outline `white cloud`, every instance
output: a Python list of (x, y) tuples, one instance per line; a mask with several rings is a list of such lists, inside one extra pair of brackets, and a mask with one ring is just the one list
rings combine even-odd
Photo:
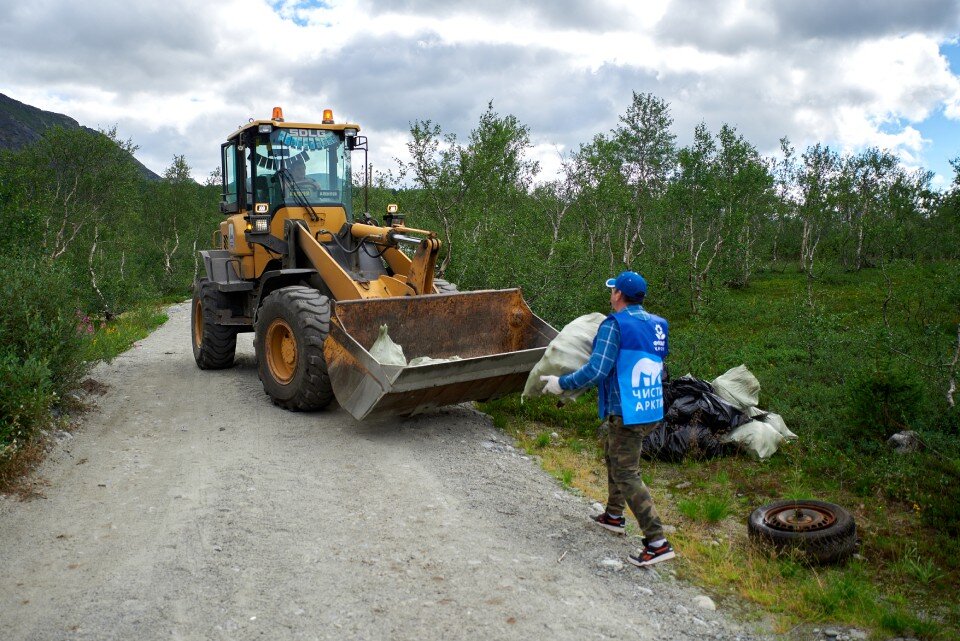
[(412, 119), (429, 118), (464, 138), (490, 99), (499, 113), (512, 113), (529, 126), (536, 145), (531, 153), (548, 176), (558, 168), (557, 148), (566, 152), (615, 126), (633, 91), (655, 93), (671, 103), (681, 144), (701, 119), (714, 131), (726, 121), (766, 152), (775, 151), (780, 136), (787, 135), (799, 147), (819, 141), (849, 150), (875, 145), (897, 150), (908, 164), (929, 162), (917, 124), (938, 110), (960, 121), (960, 82), (938, 49), (960, 31), (957, 3), (946, 0), (918, 0), (914, 3), (850, 0), (839, 6), (825, 0), (738, 0), (724, 4), (706, 0), (613, 0), (516, 3), (509, 0), (345, 0), (326, 3), (289, 0), (222, 0), (218, 2), (93, 0), (83, 4), (52, 0), (12, 5), (0, 26), (0, 56), (18, 62), (0, 69), (0, 92), (38, 107), (64, 113), (89, 126), (120, 125), (120, 134), (141, 145), (140, 157), (159, 173), (175, 153), (185, 153), (201, 178), (216, 165), (221, 140), (249, 117), (266, 117), (274, 105), (282, 105), (289, 118), (317, 121), (323, 108), (332, 107), (338, 119), (358, 120), (371, 140), (371, 159), (378, 168), (389, 168), (394, 157), (405, 155), (406, 131)]

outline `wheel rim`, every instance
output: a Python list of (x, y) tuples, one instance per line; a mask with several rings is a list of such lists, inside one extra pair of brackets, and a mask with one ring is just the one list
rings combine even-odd
[(265, 341), (267, 362), (271, 374), (276, 381), (285, 385), (291, 381), (296, 371), (298, 359), (298, 350), (295, 336), (289, 324), (281, 318), (273, 321), (268, 328)]
[(202, 345), (203, 331), (203, 314), (202, 301), (198, 298), (194, 303), (193, 332), (195, 345), (200, 346)]
[(836, 516), (832, 510), (824, 507), (806, 504), (798, 504), (779, 507), (768, 512), (764, 517), (764, 523), (772, 529), (789, 532), (805, 532), (822, 530), (831, 527), (836, 521)]

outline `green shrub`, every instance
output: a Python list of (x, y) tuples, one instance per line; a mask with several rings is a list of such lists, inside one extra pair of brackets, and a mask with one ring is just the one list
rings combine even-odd
[(937, 451), (918, 457), (914, 468), (907, 478), (916, 488), (916, 503), (920, 505), (923, 522), (953, 536), (960, 534), (960, 461), (953, 459), (945, 459)]
[(69, 272), (57, 266), (24, 260), (13, 260), (10, 267), (0, 272), (0, 375), (0, 450), (29, 438), (43, 421), (56, 398), (77, 387), (86, 369), (83, 357), (88, 342), (94, 331), (93, 322), (78, 306)]
[(960, 403), (959, 403), (942, 414), (936, 426), (945, 434), (951, 434), (956, 436), (960, 436)]
[(923, 386), (919, 376), (912, 370), (884, 368), (870, 372), (866, 372), (853, 378), (848, 385), (850, 397), (849, 408), (851, 425), (857, 429), (857, 435), (866, 436), (875, 440), (882, 440), (899, 431), (909, 428), (912, 421), (919, 411), (923, 402)]
[(44, 421), (55, 398), (50, 377), (50, 371), (44, 362), (31, 358), (22, 361), (17, 355), (4, 351), (0, 356), (0, 459), (9, 448), (14, 449), (32, 436), (35, 429)]
[(10, 267), (0, 272), (0, 341), (7, 353), (15, 355), (23, 362), (32, 360), (46, 364), (53, 390), (61, 395), (77, 386), (86, 369), (82, 354), (94, 331), (93, 322), (78, 305), (70, 272), (62, 268), (40, 262), (14, 260)]

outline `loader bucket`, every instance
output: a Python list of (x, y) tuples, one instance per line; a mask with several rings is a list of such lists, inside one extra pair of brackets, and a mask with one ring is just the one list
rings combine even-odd
[[(324, 352), (334, 393), (340, 405), (358, 420), (377, 415), (411, 415), (431, 408), (473, 400), (490, 400), (523, 389), (528, 374), (558, 332), (533, 313), (525, 302), (519, 289), (510, 289), (390, 298), (342, 301), (335, 303), (330, 332), (324, 344)], [(384, 365), (375, 360), (368, 351), (378, 337), (379, 326), (386, 324), (393, 342), (401, 345), (408, 360), (421, 356), (444, 358), (459, 356), (461, 360), (415, 366)]]

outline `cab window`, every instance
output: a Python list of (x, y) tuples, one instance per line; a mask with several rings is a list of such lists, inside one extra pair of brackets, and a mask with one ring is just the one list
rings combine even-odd
[(254, 197), (256, 202), (269, 202), (272, 209), (282, 205), (297, 206), (344, 206), (348, 219), (352, 219), (352, 204), (350, 158), (341, 132), (315, 129), (275, 128), (271, 133), (258, 135), (255, 156), (252, 160), (255, 172)]
[(228, 211), (237, 211), (238, 196), (237, 181), (236, 148), (236, 143), (228, 143), (221, 146), (223, 173), (222, 171), (223, 182), (222, 198), (224, 209)]

